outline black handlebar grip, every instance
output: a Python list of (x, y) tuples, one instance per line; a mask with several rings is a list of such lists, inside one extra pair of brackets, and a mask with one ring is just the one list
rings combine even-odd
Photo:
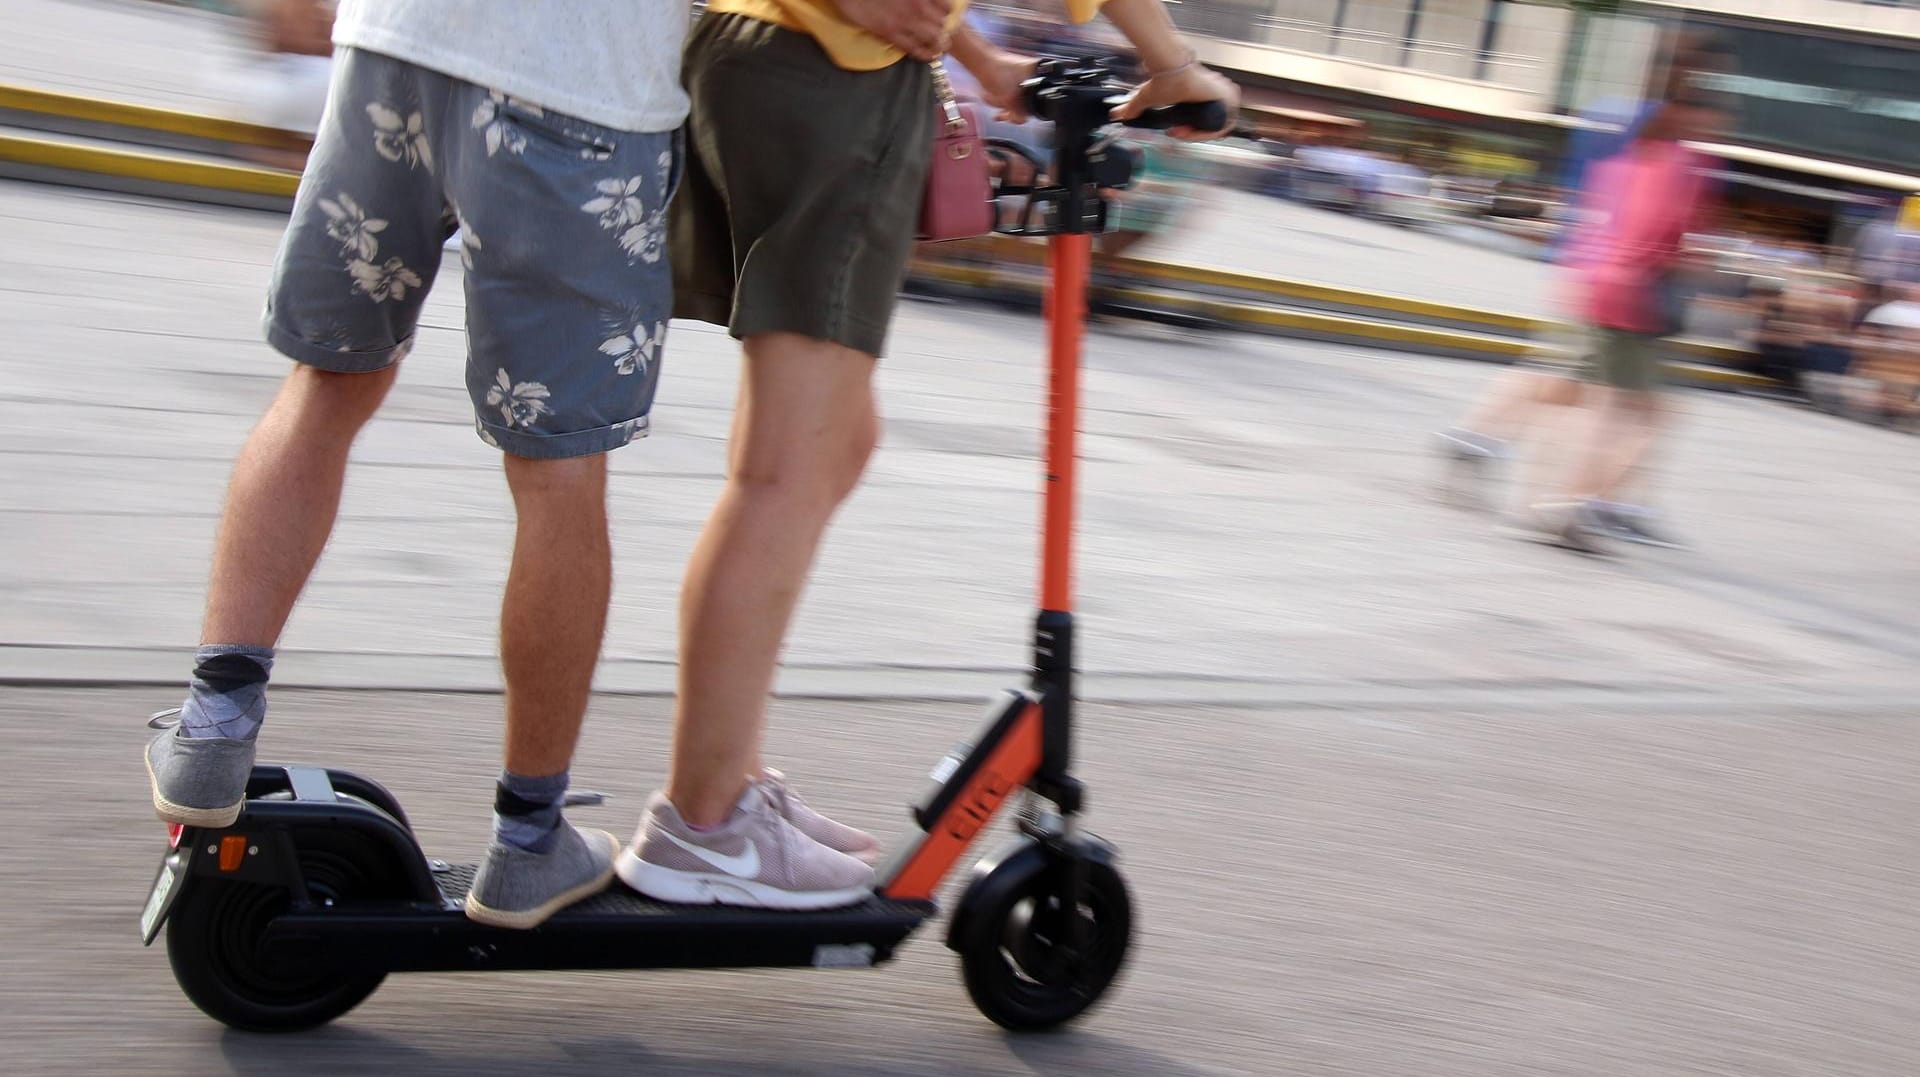
[(1177, 127), (1186, 127), (1205, 132), (1217, 131), (1227, 126), (1228, 120), (1224, 104), (1218, 101), (1185, 103), (1148, 110), (1134, 119), (1126, 121), (1124, 125), (1135, 128), (1161, 130)]

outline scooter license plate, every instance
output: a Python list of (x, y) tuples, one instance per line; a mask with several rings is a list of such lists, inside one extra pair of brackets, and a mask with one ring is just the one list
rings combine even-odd
[(143, 945), (150, 945), (164, 922), (167, 913), (182, 888), (187, 865), (187, 850), (181, 849), (170, 852), (162, 861), (140, 918), (140, 928)]

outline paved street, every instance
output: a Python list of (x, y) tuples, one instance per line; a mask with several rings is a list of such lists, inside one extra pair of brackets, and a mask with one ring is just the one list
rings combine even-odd
[[(1660, 707), (1607, 716), (1572, 707), (1537, 713), (1091, 707), (1083, 737), (1095, 828), (1121, 845), (1142, 929), (1135, 961), (1108, 1004), (1061, 1036), (1009, 1038), (972, 1011), (936, 925), (907, 944), (897, 964), (876, 971), (395, 976), (355, 1013), (318, 1033), (269, 1038), (222, 1031), (177, 994), (161, 950), (140, 951), (133, 924), (163, 841), (146, 805), (136, 753), (149, 692), (19, 690), (0, 695), (0, 722), (18, 731), (0, 801), (18, 836), (0, 856), (9, 885), (0, 888), (0, 1028), (10, 1073), (39, 1075), (642, 1074), (964, 1075), (1586, 1077), (1644, 1074), (1732, 1077), (1902, 1077), (1919, 1071), (1920, 914), (1915, 912), (1920, 727), (1911, 718), (1806, 708), (1706, 716)], [(394, 785), (430, 850), (469, 857), (485, 837), (497, 700), (483, 697), (283, 692), (265, 740), (275, 758), (353, 762)], [(785, 703), (771, 748), (814, 803), (889, 835), (904, 821), (903, 800), (973, 715), (965, 706)], [(618, 799), (576, 817), (624, 832), (660, 775), (665, 709), (659, 701), (612, 697), (599, 701), (576, 776)]]

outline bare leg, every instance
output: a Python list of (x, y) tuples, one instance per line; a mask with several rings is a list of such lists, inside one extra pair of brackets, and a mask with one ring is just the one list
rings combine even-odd
[(1616, 501), (1642, 476), (1644, 466), (1667, 426), (1667, 417), (1657, 398), (1651, 394), (1637, 394), (1630, 406), (1632, 419), (1618, 451), (1608, 462), (1609, 466), (1599, 474), (1592, 496), (1601, 500)]
[(515, 545), (501, 615), (501, 647), (507, 709), (506, 768), (515, 774), (536, 777), (556, 774), (568, 767), (583, 723), (605, 625), (611, 589), (611, 565), (605, 504), (606, 456), (537, 461), (508, 455), (504, 465), (518, 515)]
[(349, 452), (355, 437), (383, 400), (397, 376), (397, 366), (373, 373), (340, 374), (300, 365), (289, 374), (273, 404), (251, 434), (236, 463), (215, 548), (201, 642), (274, 647), (330, 535), (337, 514)]
[(1611, 499), (1623, 488), (1652, 448), (1665, 424), (1658, 398), (1649, 392), (1608, 388), (1603, 390), (1585, 446), (1575, 465), (1568, 490), (1577, 499)]
[(1644, 435), (1647, 443), (1641, 447), (1627, 472), (1604, 498), (1617, 503), (1625, 502), (1645, 508), (1649, 504), (1651, 476), (1661, 449), (1672, 444), (1667, 434), (1683, 417), (1682, 405), (1673, 393), (1660, 393), (1652, 396), (1647, 426)]
[(878, 424), (871, 388), (874, 357), (834, 344), (784, 332), (748, 337), (743, 388), (736, 413), (727, 486), (695, 549), (682, 595), (680, 675), (673, 764), (667, 794), (683, 817), (696, 826), (724, 821), (760, 764), (759, 749), (779, 652), (823, 533), (834, 511), (855, 486), (876, 441)]
[(1595, 436), (1594, 426), (1601, 420), (1598, 396), (1602, 389), (1571, 376), (1545, 375), (1547, 381), (1539, 383), (1541, 394), (1529, 408), (1526, 425), (1515, 435), (1530, 442), (1534, 448), (1520, 484), (1521, 505), (1532, 505), (1544, 499), (1562, 495), (1561, 487), (1571, 469)]
[(1513, 440), (1523, 436), (1536, 422), (1538, 409), (1544, 406), (1578, 403), (1580, 383), (1570, 376), (1531, 368), (1515, 367), (1502, 372), (1461, 424), (1464, 429), (1503, 440)]
[(1567, 427), (1577, 413), (1571, 408), (1580, 402), (1581, 383), (1569, 374), (1526, 367), (1514, 367), (1498, 373), (1462, 424), (1441, 432), (1442, 447), (1455, 460), (1475, 468), (1469, 473), (1478, 477), (1486, 459), (1502, 456), (1516, 457), (1519, 443), (1530, 443), (1529, 461), (1515, 461), (1516, 488), (1524, 495), (1541, 487), (1552, 450), (1562, 449)]

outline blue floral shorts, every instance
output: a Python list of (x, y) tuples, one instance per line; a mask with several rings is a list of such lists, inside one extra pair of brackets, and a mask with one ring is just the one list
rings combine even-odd
[(377, 371), (398, 362), (410, 348), (423, 301), (455, 231), (466, 301), (467, 381), (482, 440), (509, 453), (539, 459), (602, 453), (646, 434), (672, 305), (672, 283), (666, 256), (666, 207), (680, 178), (681, 156), (675, 132), (635, 133), (590, 124), (379, 54), (345, 48), (337, 53), (330, 97), (278, 256), (264, 320), (268, 342), (298, 363), (343, 373)]

